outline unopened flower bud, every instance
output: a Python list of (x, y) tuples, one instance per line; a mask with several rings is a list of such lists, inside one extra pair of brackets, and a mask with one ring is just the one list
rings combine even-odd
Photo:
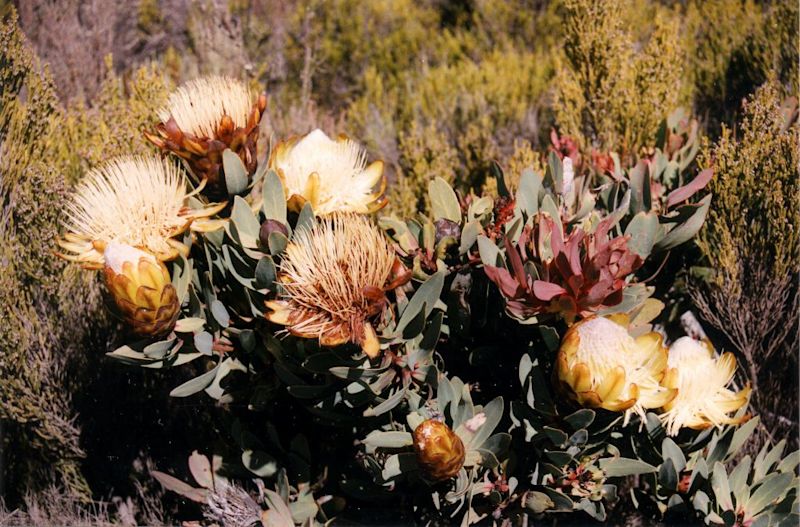
[(259, 233), (259, 240), (263, 248), (264, 247), (268, 247), (269, 237), (273, 232), (279, 232), (288, 238), (288, 229), (284, 224), (277, 220), (272, 219), (268, 219), (262, 223)]
[(452, 429), (442, 422), (432, 419), (428, 419), (415, 428), (413, 436), (413, 444), (418, 463), (426, 476), (430, 479), (436, 481), (442, 481), (456, 476), (463, 465), (466, 457), (464, 445), (462, 441)]
[(435, 243), (438, 244), (444, 237), (452, 237), (456, 240), (459, 240), (461, 235), (461, 229), (459, 224), (450, 220), (441, 217), (434, 222), (435, 230)]
[(180, 307), (175, 288), (171, 283), (169, 273), (165, 266), (151, 254), (127, 245), (116, 243), (109, 243), (104, 250), (106, 284), (123, 319), (136, 335), (153, 337), (164, 335), (173, 328), (178, 316)]

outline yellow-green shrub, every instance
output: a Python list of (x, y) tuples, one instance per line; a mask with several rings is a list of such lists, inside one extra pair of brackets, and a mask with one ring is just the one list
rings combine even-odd
[(491, 51), (480, 62), (464, 57), (456, 62), (409, 72), (395, 88), (389, 88), (385, 77), (372, 70), (365, 76), (366, 86), (364, 94), (351, 105), (347, 113), (349, 127), (354, 130), (353, 135), (363, 138), (377, 153), (395, 167), (397, 183), (390, 203), (399, 210), (415, 209), (417, 204), (424, 204), (427, 182), (437, 176), (450, 180), (463, 191), (482, 188), (487, 175), (488, 163), (494, 160), (502, 161), (513, 152), (515, 138), (538, 141), (539, 131), (538, 118), (551, 73), (549, 62), (544, 54), (512, 49)]
[[(800, 162), (800, 127), (797, 122), (796, 101), (789, 108), (795, 111), (789, 120), (786, 106), (781, 105), (781, 88), (773, 81), (759, 89), (744, 107), (744, 117), (735, 133), (723, 125), (722, 134), (717, 143), (706, 145), (701, 161), (714, 168), (714, 177), (709, 185), (714, 201), (697, 242), (712, 275), (708, 282), (695, 284), (693, 297), (703, 316), (728, 338), (729, 344), (744, 359), (753, 388), (755, 410), (762, 412), (768, 430), (786, 429), (778, 415), (788, 415), (796, 409), (796, 392), (783, 389), (785, 382), (793, 382), (797, 359), (798, 278), (800, 267), (800, 180), (797, 173)], [(787, 435), (796, 436), (796, 429)]]
[(436, 34), (439, 22), (437, 10), (413, 0), (381, 0), (366, 2), (355, 0), (316, 1), (300, 2), (291, 17), (289, 31), (290, 36), (286, 51), (289, 70), (301, 74), (288, 79), (298, 93), (305, 76), (310, 76), (316, 101), (330, 107), (341, 107), (351, 95), (360, 93), (363, 88), (362, 78), (364, 70), (372, 66), (379, 69), (389, 78), (393, 79), (412, 68), (414, 64), (425, 59), (432, 45), (431, 36)]
[(153, 70), (142, 69), (127, 83), (110, 74), (98, 99), (88, 108), (79, 105), (67, 111), (60, 106), (49, 74), (28, 47), (13, 11), (0, 26), (0, 209), (0, 403), (0, 418), (3, 426), (4, 478), (12, 500), (25, 490), (34, 491), (50, 484), (58, 484), (66, 494), (87, 500), (92, 494), (81, 472), (82, 447), (71, 395), (80, 389), (83, 368), (106, 350), (97, 348), (94, 339), (107, 339), (111, 333), (93, 276), (64, 264), (51, 253), (68, 189), (85, 170), (113, 155), (144, 151), (140, 128), (152, 115), (153, 106), (165, 88)]
[[(619, 152), (623, 154), (636, 154), (640, 148), (652, 145), (661, 120), (684, 101), (687, 91), (683, 85), (685, 49), (681, 42), (680, 22), (667, 8), (653, 9), (652, 26), (644, 41), (637, 40), (636, 35), (625, 23), (625, 2), (618, 0), (595, 2), (588, 0), (565, 0), (564, 5), (564, 54), (559, 56), (556, 70), (554, 112), (560, 132), (572, 136), (584, 148)], [(642, 13), (641, 7), (634, 12)]]
[(798, 47), (797, 43), (798, 21), (798, 3), (791, 0), (782, 0), (761, 5), (751, 0), (704, 0), (689, 2), (685, 9), (684, 22), (689, 66), (686, 73), (696, 92), (696, 106), (701, 116), (710, 120), (712, 125), (731, 120), (739, 108), (739, 101), (753, 91), (753, 87), (765, 82), (773, 72), (781, 84), (797, 93), (798, 85)]

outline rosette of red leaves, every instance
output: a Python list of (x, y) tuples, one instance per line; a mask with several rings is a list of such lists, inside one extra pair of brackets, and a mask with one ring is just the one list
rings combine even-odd
[(531, 224), (525, 227), (517, 243), (512, 243), (507, 237), (504, 242), (510, 269), (486, 265), (485, 270), (488, 277), (496, 284), (507, 301), (507, 312), (522, 321), (542, 314), (556, 314), (571, 322), (577, 316), (586, 317), (618, 304), (623, 300), (623, 291), (627, 285), (627, 277), (642, 265), (643, 259), (627, 247), (629, 236), (610, 237), (609, 232), (616, 220), (611, 216), (602, 220), (591, 234), (576, 226), (566, 235), (563, 226), (541, 211)]

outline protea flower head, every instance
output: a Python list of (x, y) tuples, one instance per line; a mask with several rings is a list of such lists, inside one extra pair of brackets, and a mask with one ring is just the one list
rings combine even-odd
[(614, 220), (611, 216), (601, 221), (593, 232), (589, 233), (580, 228), (575, 228), (566, 236), (563, 228), (545, 213), (539, 212), (532, 225), (526, 226), (515, 245), (505, 238), (506, 252), (512, 270), (485, 264), (485, 273), (498, 287), (507, 300), (507, 312), (522, 321), (541, 314), (559, 314), (569, 322), (577, 316), (587, 317), (605, 308), (617, 305), (622, 301), (628, 276), (642, 265), (642, 258), (628, 248), (628, 236), (609, 237), (609, 232)]
[(391, 280), (398, 274), (399, 263), (381, 231), (371, 224), (367, 218), (353, 214), (337, 214), (322, 220), (311, 227), (298, 230), (287, 247), (278, 274), (284, 290), (282, 299), (265, 303), (271, 311), (266, 317), (271, 321), (285, 326), (291, 334), (308, 338), (318, 338), (322, 346), (337, 346), (348, 342), (358, 344), (370, 358), (377, 356), (380, 348), (373, 323), (380, 320), (387, 305), (385, 292), (396, 287), (399, 282)]
[(667, 349), (663, 346), (661, 336), (654, 331), (635, 338), (629, 334), (627, 317), (623, 316), (608, 317), (594, 317), (582, 320), (570, 327), (562, 342), (557, 358), (556, 373), (559, 380), (572, 398), (585, 407), (605, 409), (616, 412), (625, 411), (625, 424), (634, 413), (643, 418), (647, 409), (661, 408), (675, 397), (676, 389), (662, 387), (661, 382), (667, 369)]
[(107, 245), (104, 252), (105, 264), (104, 271), (106, 284), (114, 300), (120, 316), (135, 334), (142, 336), (160, 336), (170, 331), (178, 318), (180, 306), (176, 291), (170, 280), (169, 273), (164, 264), (158, 260), (151, 254), (127, 245), (112, 242)]
[(418, 463), (424, 474), (433, 481), (442, 481), (456, 476), (464, 464), (466, 456), (465, 448), (461, 439), (452, 429), (442, 422), (434, 419), (428, 419), (417, 426), (413, 433), (413, 446)]
[[(383, 195), (385, 190), (386, 182), (383, 176), (383, 164), (380, 160), (367, 165), (365, 148), (343, 136), (333, 141), (322, 130), (317, 129), (302, 137), (294, 137), (275, 146), (270, 156), (269, 165), (280, 177), (286, 190), (286, 196), (290, 210), (300, 211), (305, 202), (310, 202), (315, 213), (322, 216), (336, 212), (371, 213), (383, 207), (387, 202)], [(380, 182), (380, 188), (375, 189)]]
[(689, 337), (682, 337), (674, 342), (669, 349), (668, 370), (663, 382), (666, 387), (677, 389), (677, 396), (663, 407), (665, 411), (661, 416), (669, 435), (676, 435), (682, 427), (700, 429), (727, 424), (738, 424), (748, 419), (747, 415), (739, 417), (729, 417), (731, 413), (735, 412), (747, 403), (751, 388), (748, 386), (737, 392), (728, 388), (736, 369), (736, 358), (729, 352), (716, 357), (713, 347), (706, 341), (697, 341)]
[(67, 206), (64, 224), (66, 233), (58, 243), (67, 253), (58, 253), (62, 258), (82, 264), (85, 268), (100, 269), (105, 263), (104, 252), (108, 244), (115, 243), (135, 247), (151, 254), (158, 260), (171, 260), (187, 250), (186, 246), (173, 239), (188, 229), (206, 231), (217, 227), (217, 221), (206, 219), (220, 210), (225, 204), (209, 205), (201, 209), (190, 209), (187, 204), (186, 181), (177, 167), (173, 163), (154, 157), (119, 157), (90, 172), (78, 187), (71, 201)]
[(184, 84), (171, 94), (166, 105), (158, 113), (161, 120), (154, 133), (144, 133), (150, 141), (164, 151), (172, 152), (186, 161), (196, 177), (207, 182), (206, 194), (216, 199), (227, 195), (222, 159), (224, 149), (230, 149), (240, 157), (249, 175), (254, 174), (257, 163), (257, 153), (258, 125), (267, 103), (266, 94), (256, 95), (243, 83), (230, 77), (209, 76), (195, 79)]

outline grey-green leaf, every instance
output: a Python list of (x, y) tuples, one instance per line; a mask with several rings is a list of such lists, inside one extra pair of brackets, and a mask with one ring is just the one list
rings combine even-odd
[(457, 223), (461, 223), (461, 209), (455, 192), (449, 184), (441, 177), (437, 177), (429, 183), (428, 188), (432, 211), (434, 219), (444, 218)]
[(208, 387), (213, 381), (216, 375), (219, 366), (217, 366), (209, 371), (180, 385), (172, 390), (169, 395), (173, 397), (186, 397), (199, 392)]
[(657, 468), (641, 460), (625, 458), (606, 458), (599, 461), (600, 468), (610, 477), (618, 477), (656, 472)]
[(210, 308), (211, 312), (218, 324), (224, 328), (228, 327), (230, 323), (230, 316), (227, 310), (222, 302), (216, 299), (211, 302)]
[(444, 283), (445, 272), (438, 271), (429, 278), (419, 288), (414, 294), (401, 315), (395, 334), (400, 336), (407, 325), (408, 325), (416, 318), (420, 311), (424, 309), (426, 318), (430, 314), (439, 299)]
[[(703, 224), (707, 215), (711, 201), (711, 194), (707, 194), (699, 203), (692, 215), (683, 223), (677, 225), (671, 230), (660, 240), (656, 243), (655, 248), (659, 250), (665, 250), (670, 249), (684, 243), (690, 239), (699, 231)], [(695, 207), (692, 205), (687, 205), (687, 207)]]
[(262, 211), (267, 219), (273, 219), (285, 224), (287, 216), (285, 191), (281, 179), (275, 171), (269, 170), (265, 176), (262, 193)]
[(246, 190), (248, 183), (248, 175), (245, 167), (238, 155), (229, 149), (224, 149), (222, 156), (226, 187), (229, 195), (236, 195), (240, 194)]
[(519, 186), (516, 196), (517, 205), (521, 211), (529, 217), (537, 213), (539, 209), (539, 195), (542, 189), (543, 184), (541, 175), (535, 172), (531, 168), (527, 168), (522, 171), (520, 179)]
[(260, 450), (244, 450), (242, 453), (241, 459), (244, 466), (250, 471), (260, 477), (270, 477), (277, 472), (277, 461), (271, 456)]
[(656, 241), (656, 236), (659, 231), (659, 222), (656, 213), (642, 211), (636, 214), (628, 224), (625, 230), (625, 234), (632, 236), (628, 242), (628, 247), (634, 252), (643, 258), (647, 258), (650, 254)]

